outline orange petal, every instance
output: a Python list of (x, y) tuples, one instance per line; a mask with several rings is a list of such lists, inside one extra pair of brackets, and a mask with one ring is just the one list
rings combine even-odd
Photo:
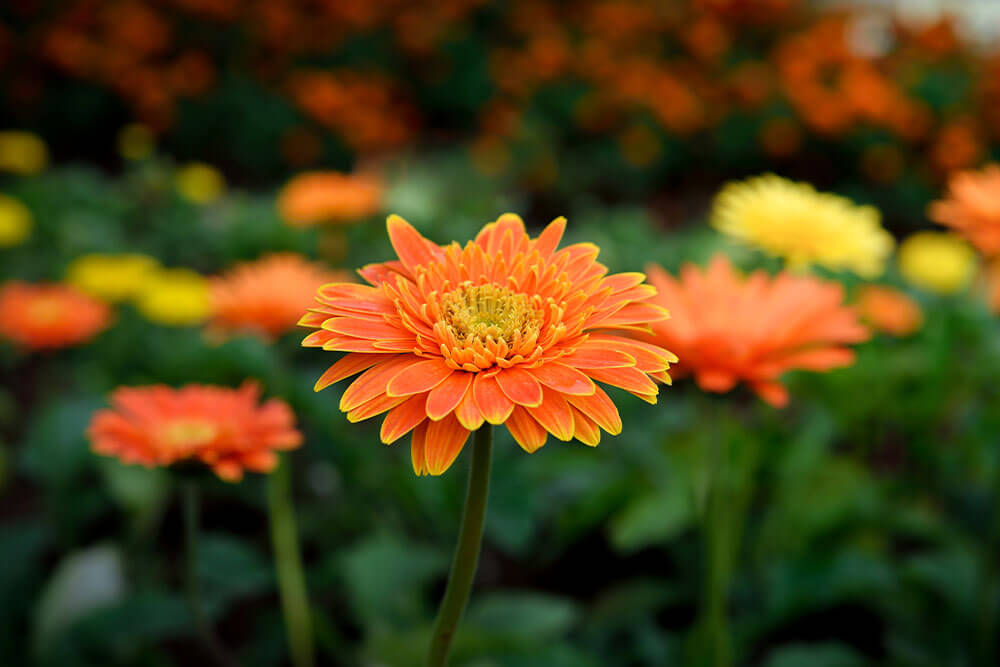
[(393, 396), (405, 396), (429, 391), (441, 383), (452, 374), (453, 370), (440, 358), (422, 360), (411, 364), (393, 377), (388, 383), (386, 389), (387, 393)]
[(326, 320), (322, 326), (324, 330), (350, 337), (373, 341), (392, 340), (410, 340), (414, 338), (413, 333), (401, 326), (397, 326), (384, 321), (375, 321), (368, 319), (352, 317), (334, 317)]
[(479, 373), (474, 380), (473, 393), (476, 404), (486, 421), (495, 425), (503, 423), (509, 416), (513, 410), (514, 404), (503, 392), (500, 388), (495, 377)]
[(613, 435), (619, 434), (623, 428), (620, 416), (614, 403), (599, 386), (592, 396), (567, 396), (567, 401), (585, 415), (594, 421), (603, 429)]
[(504, 394), (516, 404), (535, 407), (541, 404), (542, 398), (542, 387), (533, 375), (521, 368), (515, 366), (501, 371), (495, 376), (496, 380)]
[(226, 482), (235, 483), (241, 481), (243, 476), (243, 469), (238, 463), (230, 459), (226, 459), (212, 465), (212, 469), (219, 478)]
[(541, 405), (533, 408), (526, 408), (529, 414), (543, 427), (557, 438), (566, 441), (571, 440), (573, 436), (574, 426), (572, 411), (570, 406), (561, 394), (545, 386), (543, 390), (544, 397)]
[(753, 390), (766, 402), (776, 408), (782, 408), (787, 405), (789, 398), (788, 391), (784, 386), (777, 382), (759, 382), (752, 385)]
[(590, 378), (581, 371), (556, 361), (550, 361), (528, 371), (541, 383), (561, 393), (575, 395), (588, 395), (593, 394), (596, 387)]
[(557, 248), (562, 238), (566, 225), (566, 219), (562, 216), (552, 221), (539, 235), (534, 242), (534, 246), (543, 259), (548, 259)]
[(588, 373), (594, 380), (620, 388), (642, 397), (649, 396), (655, 396), (658, 392), (657, 385), (645, 374), (633, 368), (618, 368), (614, 369), (589, 369)]
[(447, 378), (431, 390), (426, 399), (426, 415), (433, 420), (439, 420), (454, 411), (468, 391), (473, 381), (473, 374), (462, 371), (453, 371)]
[(386, 444), (391, 444), (413, 429), (427, 418), (425, 408), (426, 398), (422, 395), (414, 395), (401, 404), (389, 411), (382, 423), (380, 434), (381, 441)]
[(587, 347), (576, 350), (571, 354), (561, 358), (560, 361), (574, 368), (613, 368), (630, 367), (636, 365), (636, 359), (628, 354), (619, 350), (593, 347)]
[(407, 399), (404, 397), (394, 397), (383, 394), (371, 400), (352, 410), (347, 413), (347, 418), (349, 422), (354, 423), (367, 419), (387, 411), (403, 403)]
[(414, 359), (418, 359), (413, 355), (395, 355), (390, 357), (385, 361), (370, 368), (357, 378), (345, 391), (340, 402), (340, 410), (347, 412), (380, 395), (386, 393), (386, 386), (391, 379), (403, 369), (412, 364)]
[(708, 369), (695, 372), (695, 378), (698, 385), (703, 391), (719, 393), (724, 393), (730, 391), (737, 383), (738, 379), (732, 373)]
[(424, 444), (426, 465), (427, 471), (432, 475), (440, 475), (448, 469), (459, 454), (467, 439), (470, 432), (462, 426), (454, 416), (450, 415), (438, 421), (429, 421)]
[(577, 409), (572, 407), (574, 422), (574, 437), (578, 440), (589, 446), (598, 446), (601, 436), (600, 429), (596, 423)]
[(454, 414), (461, 424), (470, 431), (474, 431), (481, 427), (485, 420), (482, 413), (477, 405), (472, 391), (467, 391), (464, 397), (455, 410)]
[(414, 471), (416, 475), (421, 476), (427, 474), (427, 470), (425, 452), (426, 433), (430, 422), (424, 421), (417, 426), (414, 430), (411, 439), (411, 459)]
[(332, 365), (323, 373), (314, 386), (314, 391), (318, 392), (330, 385), (343, 379), (361, 372), (373, 366), (381, 361), (385, 361), (387, 357), (381, 354), (349, 353)]
[(516, 406), (505, 424), (517, 443), (528, 453), (532, 453), (544, 445), (547, 438), (547, 432), (522, 406)]
[(387, 229), (391, 244), (405, 267), (411, 270), (416, 266), (429, 263), (436, 258), (429, 248), (430, 242), (419, 234), (415, 228), (402, 218), (396, 215), (390, 215), (387, 220)]

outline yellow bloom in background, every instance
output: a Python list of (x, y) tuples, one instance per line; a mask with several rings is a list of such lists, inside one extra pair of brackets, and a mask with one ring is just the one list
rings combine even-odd
[(159, 262), (155, 258), (140, 254), (90, 254), (79, 257), (72, 262), (67, 270), (66, 281), (90, 295), (108, 302), (119, 302), (136, 296), (160, 268)]
[(841, 196), (817, 192), (810, 184), (791, 181), (771, 174), (729, 184), (718, 193), (714, 203), (711, 222), (721, 232), (786, 260), (790, 269), (804, 269), (811, 265), (818, 265), (833, 270), (848, 270), (868, 279), (881, 275), (894, 245), (893, 237), (882, 227), (878, 210), (870, 206), (860, 206)]
[(201, 323), (210, 315), (210, 295), (208, 281), (198, 273), (187, 269), (166, 269), (153, 274), (146, 282), (136, 299), (136, 307), (146, 318), (154, 322), (170, 326), (189, 326)]
[(913, 285), (938, 294), (952, 294), (960, 291), (967, 287), (973, 278), (976, 268), (976, 254), (969, 244), (956, 235), (948, 233), (926, 231), (914, 234), (904, 240), (899, 249), (898, 260), (900, 271), (904, 278)]
[(225, 181), (221, 172), (212, 166), (202, 163), (191, 163), (177, 170), (175, 180), (177, 189), (181, 196), (195, 204), (209, 204), (220, 198), (225, 190)]
[(136, 161), (146, 159), (153, 154), (155, 146), (155, 138), (150, 128), (140, 123), (133, 123), (122, 128), (117, 135), (117, 145), (119, 153), (124, 159)]
[(0, 170), (25, 175), (33, 175), (43, 170), (48, 162), (48, 151), (44, 142), (36, 135), (29, 132), (9, 130), (0, 132)]
[(24, 241), (30, 234), (33, 223), (31, 212), (22, 202), (12, 197), (0, 193), (0, 247), (9, 247), (17, 245)]

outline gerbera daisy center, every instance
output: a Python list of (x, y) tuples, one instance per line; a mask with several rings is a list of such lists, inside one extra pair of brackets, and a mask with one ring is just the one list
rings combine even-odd
[(457, 341), (467, 344), (477, 340), (485, 345), (488, 341), (512, 343), (538, 333), (542, 318), (528, 295), (512, 293), (509, 289), (494, 285), (464, 285), (458, 289), (448, 293), (441, 299), (441, 312), (447, 326)]
[(197, 447), (205, 444), (216, 438), (218, 434), (218, 426), (208, 420), (192, 419), (176, 419), (165, 424), (160, 432), (160, 439), (172, 449), (181, 449)]

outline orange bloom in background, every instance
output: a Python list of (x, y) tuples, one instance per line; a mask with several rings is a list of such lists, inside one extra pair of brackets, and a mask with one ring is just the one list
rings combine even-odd
[(519, 216), (507, 214), (484, 227), (473, 242), (440, 246), (424, 238), (398, 215), (388, 218), (388, 235), (400, 260), (366, 266), (359, 272), (371, 286), (346, 283), (325, 284), (316, 295), (320, 306), (309, 310), (299, 324), (319, 329), (304, 340), (302, 345), (349, 353), (327, 370), (315, 385), (317, 391), (345, 378), (362, 373), (345, 391), (339, 405), (352, 423), (388, 412), (381, 426), (381, 441), (391, 443), (412, 431), (411, 457), (415, 473), (439, 475), (449, 468), (471, 433), (484, 424), (505, 424), (519, 445), (530, 453), (544, 445), (549, 433), (564, 442), (575, 438), (591, 446), (599, 444), (601, 429), (617, 435), (623, 427), (615, 404), (594, 381), (619, 387), (653, 404), (659, 391), (654, 379), (669, 383), (668, 366), (677, 358), (660, 347), (621, 335), (627, 332), (648, 330), (648, 322), (667, 318), (666, 310), (650, 302), (655, 292), (640, 273), (607, 274), (607, 268), (595, 261), (600, 248), (585, 242), (557, 250), (566, 224), (562, 217), (554, 221), (537, 237), (530, 239)]
[(875, 330), (898, 337), (904, 337), (913, 334), (922, 326), (924, 319), (922, 310), (917, 302), (900, 290), (891, 287), (879, 285), (865, 285), (859, 292), (856, 303), (861, 318)]
[(284, 401), (273, 398), (259, 405), (260, 389), (256, 383), (248, 382), (238, 389), (192, 384), (176, 389), (162, 385), (143, 387), (120, 387), (111, 394), (112, 408), (98, 411), (93, 417), (87, 432), (95, 453), (116, 457), (124, 464), (141, 464), (148, 467), (163, 466), (190, 459), (204, 462), (224, 481), (239, 482), (245, 470), (264, 473), (272, 471), (278, 463), (277, 452), (298, 448), (302, 442), (302, 435), (295, 427), (295, 415)]
[(0, 288), (0, 336), (28, 349), (53, 349), (87, 342), (111, 323), (111, 310), (107, 305), (68, 285), (52, 283), (34, 284), (12, 281)]
[(381, 205), (382, 185), (373, 177), (361, 175), (351, 175), (333, 171), (323, 172), (309, 172), (298, 175), (285, 186), (279, 196), (277, 206), (282, 219), (291, 226), (303, 227), (327, 223), (350, 223), (366, 218), (378, 212)]
[(680, 357), (678, 372), (692, 374), (702, 391), (725, 393), (743, 381), (764, 400), (776, 408), (788, 403), (788, 392), (779, 379), (784, 372), (795, 369), (825, 371), (853, 363), (854, 353), (846, 345), (869, 339), (869, 332), (860, 322), (854, 309), (843, 304), (844, 292), (840, 284), (786, 271), (772, 277), (762, 270), (745, 277), (736, 271), (726, 256), (717, 254), (705, 270), (690, 264), (683, 268), (678, 280), (656, 265), (647, 268), (651, 283), (659, 291), (654, 302), (671, 310), (672, 320), (652, 322), (652, 334), (640, 335), (641, 340), (673, 349)]
[(225, 331), (246, 331), (260, 333), (270, 337), (277, 337), (294, 328), (303, 311), (311, 305), (316, 289), (325, 283), (336, 281), (347, 281), (351, 278), (347, 272), (330, 270), (295, 253), (279, 253), (265, 256), (255, 261), (236, 264), (221, 276), (211, 280), (211, 327)]
[(935, 202), (929, 207), (929, 218), (951, 228), (966, 238), (982, 252), (990, 257), (1000, 253), (1000, 165), (992, 164), (979, 171), (973, 170), (957, 172), (949, 178), (947, 197), (943, 200)]

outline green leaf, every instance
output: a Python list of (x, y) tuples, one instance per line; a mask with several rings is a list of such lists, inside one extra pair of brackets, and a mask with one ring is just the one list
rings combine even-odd
[(665, 542), (674, 538), (693, 523), (695, 516), (695, 508), (690, 487), (683, 483), (674, 483), (640, 496), (634, 500), (611, 522), (611, 537), (614, 544), (621, 551), (634, 551), (652, 544)]

